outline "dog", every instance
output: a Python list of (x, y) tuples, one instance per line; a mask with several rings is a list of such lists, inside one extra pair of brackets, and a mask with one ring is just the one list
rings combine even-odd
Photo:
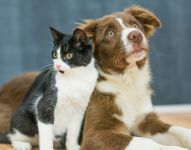
[(176, 150), (182, 150), (191, 149), (191, 130), (180, 127), (168, 125), (160, 121), (157, 115), (154, 111), (151, 100), (152, 90), (150, 86), (151, 76), (148, 53), (149, 51), (149, 45), (148, 40), (154, 32), (156, 27), (161, 27), (161, 24), (158, 18), (151, 12), (136, 5), (126, 9), (122, 12), (115, 13), (96, 20), (85, 20), (85, 23), (79, 25), (78, 27), (84, 30), (91, 39), (94, 47), (94, 56), (97, 62), (97, 67), (99, 71), (99, 77), (95, 89), (93, 93), (85, 116), (85, 120), (83, 130), (83, 138), (81, 146), (81, 150), (114, 150), (118, 149), (123, 150)]
[(152, 90), (150, 86), (151, 76), (148, 53), (149, 51), (149, 47), (148, 38), (150, 38), (154, 32), (156, 27), (161, 27), (161, 24), (158, 18), (151, 12), (136, 5), (126, 9), (122, 12), (115, 13), (96, 20), (86, 20), (81, 24), (78, 27), (84, 30), (91, 39), (94, 47), (94, 56), (97, 62), (97, 66), (99, 71), (99, 78), (97, 82), (96, 87), (93, 93), (86, 113), (81, 150), (114, 150), (118, 149), (123, 150), (173, 150), (180, 150), (186, 148), (191, 149), (191, 130), (180, 127), (168, 125), (160, 121), (157, 115), (154, 111), (151, 100)]

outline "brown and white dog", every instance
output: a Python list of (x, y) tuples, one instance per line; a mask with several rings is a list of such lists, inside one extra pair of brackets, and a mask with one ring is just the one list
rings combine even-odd
[(147, 10), (137, 6), (133, 6), (121, 12), (111, 14), (96, 20), (85, 20), (85, 24), (79, 24), (79, 27), (85, 31), (92, 40), (94, 47), (94, 56), (97, 61), (97, 64), (100, 75), (95, 89), (91, 97), (90, 103), (86, 113), (82, 145), (81, 150), (117, 150), (162, 150), (179, 150), (184, 149), (182, 147), (191, 149), (191, 130), (175, 126), (171, 126), (160, 121), (154, 111), (151, 99), (152, 91), (150, 87), (151, 76), (148, 56), (149, 46), (147, 38), (152, 35), (155, 30), (154, 27), (160, 27), (161, 23), (154, 14)]
[(83, 141), (81, 146), (81, 150), (162, 150), (183, 150), (187, 148), (191, 149), (191, 130), (180, 127), (171, 126), (161, 122), (154, 111), (151, 100), (152, 91), (149, 85), (151, 80), (151, 77), (148, 56), (149, 46), (148, 39), (154, 32), (156, 27), (160, 27), (161, 23), (154, 14), (147, 10), (137, 6), (133, 6), (121, 12), (115, 13), (96, 20), (86, 20), (84, 24), (80, 24), (79, 27), (85, 31), (92, 40), (94, 47), (94, 57), (96, 57), (98, 69), (100, 73), (96, 87), (91, 97), (90, 103), (86, 113), (83, 135)]

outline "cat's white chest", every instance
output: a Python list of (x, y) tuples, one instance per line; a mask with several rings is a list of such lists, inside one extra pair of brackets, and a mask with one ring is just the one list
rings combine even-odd
[(55, 85), (58, 91), (57, 92), (57, 103), (54, 112), (54, 135), (59, 135), (64, 133), (67, 132), (68, 125), (74, 115), (80, 115), (78, 114), (84, 115), (86, 109), (88, 105), (89, 101), (97, 80), (97, 75), (96, 70), (91, 70), (93, 71), (91, 74), (92, 76), (88, 78), (90, 74), (86, 74), (79, 76), (74, 76), (70, 75), (62, 77), (59, 73), (56, 77), (56, 83)]

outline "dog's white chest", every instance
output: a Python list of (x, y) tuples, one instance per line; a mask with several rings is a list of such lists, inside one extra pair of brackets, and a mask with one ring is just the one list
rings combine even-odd
[[(141, 116), (147, 113), (152, 111), (153, 109), (152, 104), (150, 99), (150, 95), (136, 92), (137, 91), (128, 91), (127, 93), (123, 93), (117, 94), (116, 101), (115, 100), (117, 107), (121, 110), (123, 114), (122, 116), (115, 115), (113, 116), (117, 118), (120, 120), (125, 123), (128, 128), (130, 129), (134, 126), (135, 122), (135, 121), (139, 121), (136, 119), (143, 117)], [(134, 92), (134, 96), (133, 94)]]
[(102, 92), (111, 93), (115, 94), (115, 102), (119, 109), (120, 110), (121, 110), (123, 115), (121, 116), (114, 114), (113, 117), (115, 117), (120, 120), (130, 129), (134, 126), (135, 122), (139, 120), (138, 118), (140, 118), (145, 114), (152, 111), (153, 109), (151, 101), (151, 92), (148, 92), (148, 91), (147, 87), (150, 80), (150, 72), (146, 69), (150, 67), (146, 63), (146, 67), (145, 70), (140, 70), (136, 67), (134, 67), (125, 72), (124, 75), (118, 76), (112, 76), (102, 73), (107, 79), (108, 80), (99, 83), (98, 82), (96, 87)]

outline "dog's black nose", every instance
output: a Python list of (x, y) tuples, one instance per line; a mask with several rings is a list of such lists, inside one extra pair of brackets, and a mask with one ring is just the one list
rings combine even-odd
[(135, 43), (140, 43), (142, 41), (143, 37), (142, 33), (140, 31), (134, 30), (136, 31), (132, 31), (130, 34), (129, 32), (128, 39), (129, 40)]

